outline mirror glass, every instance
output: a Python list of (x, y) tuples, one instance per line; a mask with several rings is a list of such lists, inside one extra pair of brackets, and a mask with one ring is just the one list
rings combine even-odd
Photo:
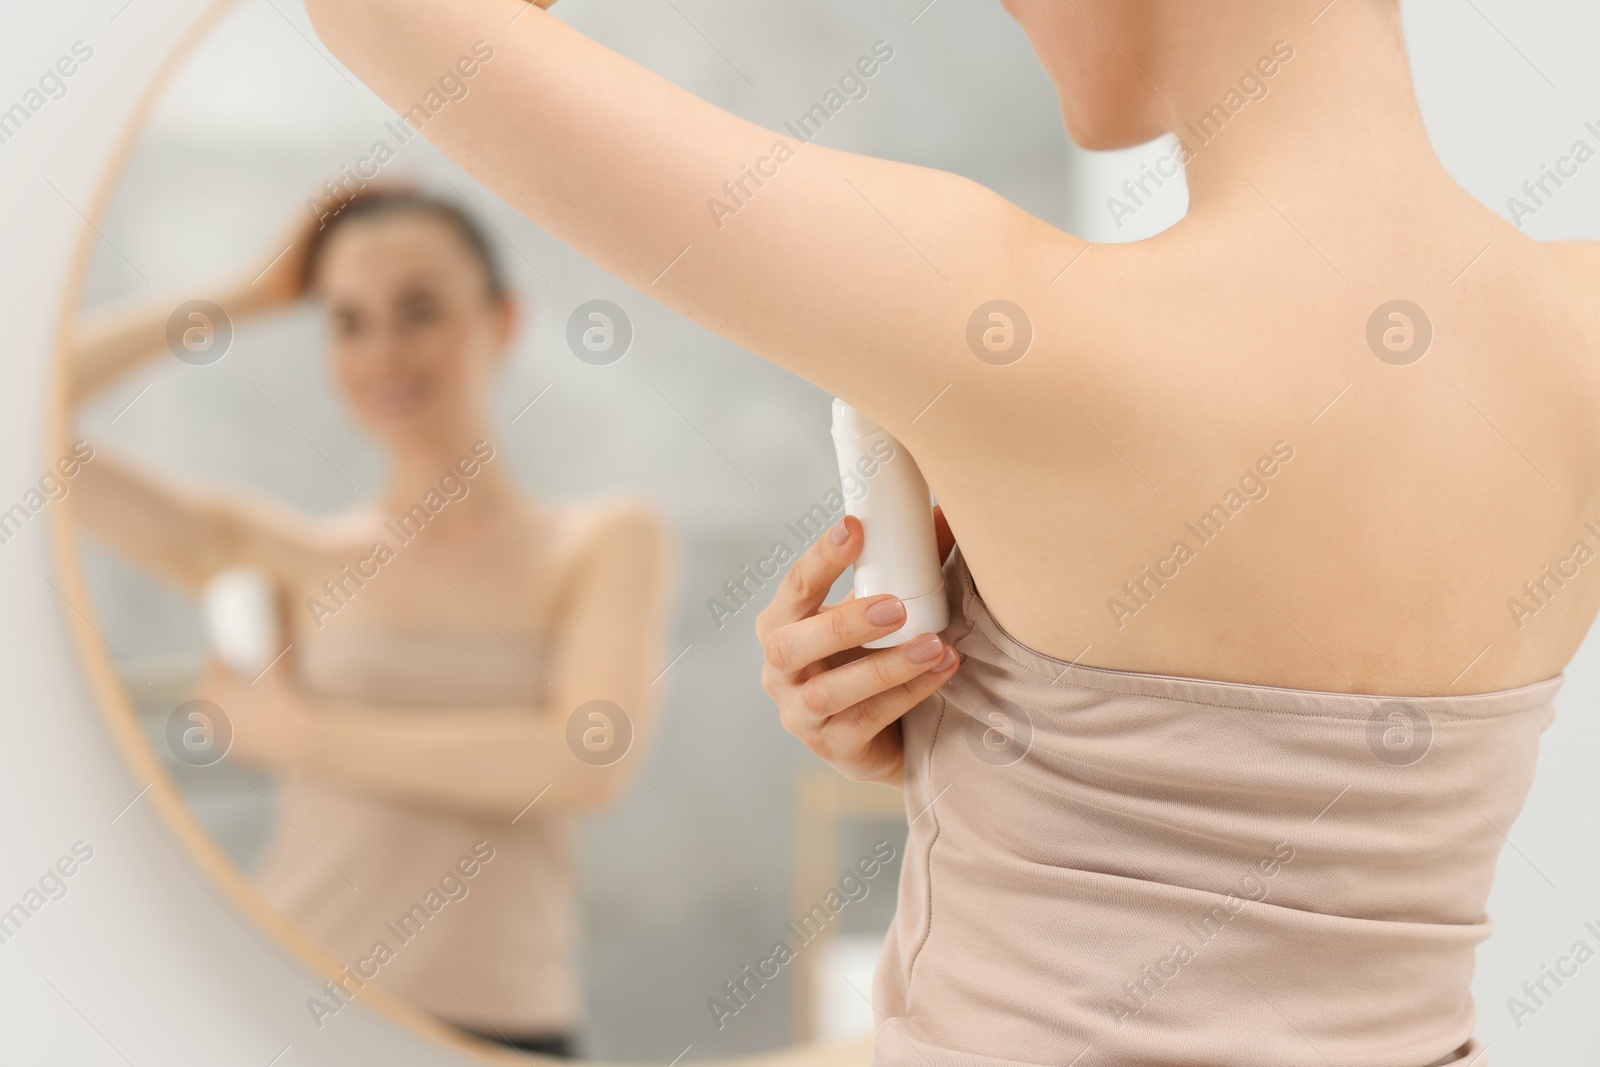
[[(760, 650), (751, 628), (781, 565), (842, 513), (824, 396), (625, 288), (501, 205), (328, 58), (294, 6), (247, 0), (228, 9), (164, 87), (117, 174), (86, 268), (70, 382), (72, 439), (81, 441), (76, 538), (107, 663), (196, 817), (262, 896), (345, 969), (342, 985), (306, 990), (307, 1027), (337, 1027), (341, 1005), (372, 985), (470, 1032), (612, 1060), (696, 1060), (870, 1034), (872, 967), (892, 910), (905, 822), (899, 793), (841, 781), (784, 732), (759, 682)], [(1014, 27), (988, 16), (944, 21), (827, 131), (828, 141), (966, 169), (1048, 218), (1070, 209), (1052, 180), (1070, 158), (1049, 96)], [(829, 2), (702, 27), (671, 6), (593, 5), (565, 16), (706, 97), (776, 126), (806, 108), (879, 39), (910, 43), (907, 20)], [(564, 664), (621, 646), (645, 680), (636, 703), (551, 704)], [(950, 130), (896, 119), (928, 104), (910, 86), (977, 41), (1014, 61), (941, 82)], [(638, 570), (599, 567), (586, 552), (618, 509), (646, 533), (595, 552), (639, 559)], [(963, 135), (1006, 109), (1031, 133), (1001, 151), (980, 150)], [(598, 571), (635, 575), (603, 618), (576, 589)], [(532, 770), (564, 761), (593, 773), (516, 796)], [(437, 108), (469, 93), (477, 53), (440, 81)], [(414, 198), (398, 207), (353, 206), (379, 192)]]

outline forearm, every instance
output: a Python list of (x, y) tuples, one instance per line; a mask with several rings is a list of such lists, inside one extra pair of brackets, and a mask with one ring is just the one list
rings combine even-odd
[(77, 517), (109, 547), (135, 563), (195, 594), (222, 569), (242, 563), (264, 564), (273, 554), (264, 547), (278, 542), (264, 532), (270, 526), (282, 527), (265, 509), (221, 493), (205, 493), (188, 486), (158, 480), (136, 466), (103, 451), (80, 469), (73, 498)]
[[(296, 688), (265, 698), (278, 712), (266, 716), (286, 728), (286, 737), (267, 746), (266, 764), (282, 771), (327, 777), (354, 787), (424, 805), (510, 821), (536, 800), (541, 810), (575, 811), (605, 806), (621, 795), (649, 748), (659, 697), (651, 681), (666, 610), (669, 535), (653, 512), (623, 506), (595, 517), (602, 527), (590, 536), (583, 559), (572, 563), (583, 571), (558, 611), (550, 687), (539, 706), (424, 708), (319, 698)], [(590, 714), (578, 725), (578, 738), (569, 738), (569, 719), (590, 700), (610, 703), (614, 721)], [(244, 701), (262, 697), (243, 693)]]
[(430, 807), (450, 809), (481, 817), (513, 820), (536, 798), (540, 810), (579, 811), (603, 806), (618, 796), (633, 763), (625, 759), (605, 768), (581, 762), (567, 746), (566, 717), (551, 710), (536, 712), (527, 708), (426, 710), (318, 700), (304, 714), (295, 743), (281, 756), (279, 770), (330, 778), (357, 788)]
[[(178, 307), (198, 297), (191, 293), (163, 299), (142, 299), (93, 312), (80, 318), (76, 326), (69, 386), (71, 402), (76, 403), (105, 387), (141, 363), (170, 350), (169, 323)], [(247, 283), (218, 288), (216, 292), (199, 296), (221, 307), (233, 324), (261, 309), (261, 296)], [(206, 323), (184, 317), (181, 322), (180, 332), (194, 328), (207, 329)], [(215, 329), (221, 324), (213, 322), (209, 328)]]

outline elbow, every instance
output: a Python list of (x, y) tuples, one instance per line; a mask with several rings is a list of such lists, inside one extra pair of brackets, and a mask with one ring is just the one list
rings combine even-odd
[(337, 0), (304, 0), (304, 8), (314, 31), (322, 42), (332, 50), (331, 38), (340, 18), (340, 8), (348, 6)]
[(329, 52), (354, 71), (352, 61), (364, 42), (374, 35), (379, 18), (378, 14), (379, 0), (305, 0), (304, 6), (309, 20), (316, 35)]

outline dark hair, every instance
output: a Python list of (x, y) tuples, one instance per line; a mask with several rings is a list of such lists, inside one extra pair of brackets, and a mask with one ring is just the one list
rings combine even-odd
[(463, 209), (451, 200), (409, 187), (361, 189), (323, 221), (319, 227), (311, 231), (302, 264), (301, 281), (303, 289), (309, 289), (315, 271), (333, 233), (344, 224), (359, 220), (372, 220), (405, 215), (425, 215), (434, 217), (448, 224), (462, 240), (473, 257), (479, 261), (485, 271), (489, 296), (496, 301), (506, 296), (509, 288), (503, 270), (491, 244), (481, 228)]

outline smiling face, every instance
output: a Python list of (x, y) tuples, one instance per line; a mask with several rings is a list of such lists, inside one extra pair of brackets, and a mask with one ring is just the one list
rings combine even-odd
[(452, 223), (426, 211), (401, 211), (350, 220), (330, 234), (318, 260), (311, 288), (327, 308), (331, 330), (330, 347), (336, 378), (359, 423), (385, 443), (403, 449), (438, 442), (453, 447), (459, 438), (476, 432), (484, 424), (483, 397), (512, 331), (515, 310), (510, 299), (492, 294), (488, 272)]
[(1059, 93), (1066, 128), (1074, 143), (1085, 149), (1098, 151), (1130, 147), (1152, 140), (1164, 132), (1157, 116), (1156, 90), (1140, 68), (1149, 69), (1159, 17), (1150, 0), (1002, 0), (1003, 6), (1020, 24)]

